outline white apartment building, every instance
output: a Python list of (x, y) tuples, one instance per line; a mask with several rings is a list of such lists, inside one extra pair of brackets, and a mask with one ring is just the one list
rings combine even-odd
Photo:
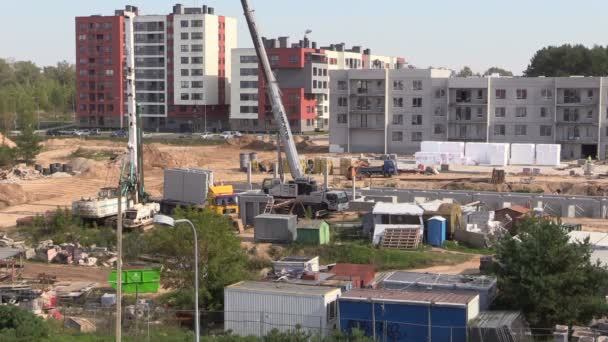
[(566, 159), (588, 157), (608, 158), (608, 129), (606, 123), (608, 116), (606, 78), (594, 77), (580, 77), (536, 78), (514, 77), (461, 78), (451, 77), (448, 70), (405, 70), (356, 70), (331, 72), (331, 112), (336, 114), (330, 119), (330, 150), (337, 152), (413, 153), (419, 150), (420, 140), (476, 141), (522, 143), (557, 143), (562, 145), (562, 157)]

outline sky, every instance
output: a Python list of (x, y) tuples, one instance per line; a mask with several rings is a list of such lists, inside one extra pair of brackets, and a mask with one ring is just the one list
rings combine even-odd
[[(545, 46), (580, 43), (589, 46), (596, 44), (605, 45), (606, 31), (603, 27), (608, 9), (608, 1), (598, 0), (573, 1), (569, 0), (427, 0), (421, 1), (399, 0), (250, 0), (262, 35), (269, 37), (288, 35), (294, 41), (300, 40), (307, 28), (313, 31), (308, 37), (322, 45), (343, 42), (348, 46), (361, 45), (372, 50), (372, 54), (405, 57), (410, 64), (420, 68), (443, 67), (458, 70), (466, 65), (481, 73), (491, 66), (499, 66), (519, 74), (526, 68), (535, 51)], [(177, 1), (159, 0), (1, 0), (0, 6), (0, 57), (32, 61), (40, 65), (52, 65), (61, 60), (75, 62), (74, 17), (96, 14), (110, 15), (127, 4), (138, 6), (141, 14), (168, 14)], [(215, 8), (215, 14), (237, 17), (238, 22), (238, 47), (252, 47), (239, 0), (181, 0), (185, 6), (201, 6), (205, 4)]]

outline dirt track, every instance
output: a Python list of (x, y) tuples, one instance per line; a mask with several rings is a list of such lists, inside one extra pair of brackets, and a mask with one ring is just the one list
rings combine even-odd
[(36, 278), (39, 274), (44, 273), (48, 275), (56, 276), (58, 281), (91, 281), (98, 282), (100, 286), (108, 286), (107, 280), (110, 270), (102, 268), (67, 265), (49, 264), (30, 262), (26, 262), (22, 275), (26, 278)]

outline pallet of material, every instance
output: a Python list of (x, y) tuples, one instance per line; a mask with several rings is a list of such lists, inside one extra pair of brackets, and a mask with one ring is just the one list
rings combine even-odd
[(421, 232), (419, 228), (415, 227), (416, 228), (389, 228), (385, 229), (384, 234), (381, 239), (381, 243), (380, 244), (382, 248), (401, 249), (417, 249), (421, 239)]

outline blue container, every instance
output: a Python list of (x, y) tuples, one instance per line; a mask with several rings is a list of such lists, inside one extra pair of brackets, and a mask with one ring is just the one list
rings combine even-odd
[(446, 239), (446, 234), (447, 220), (440, 216), (434, 216), (427, 220), (427, 243), (433, 246), (441, 247)]

